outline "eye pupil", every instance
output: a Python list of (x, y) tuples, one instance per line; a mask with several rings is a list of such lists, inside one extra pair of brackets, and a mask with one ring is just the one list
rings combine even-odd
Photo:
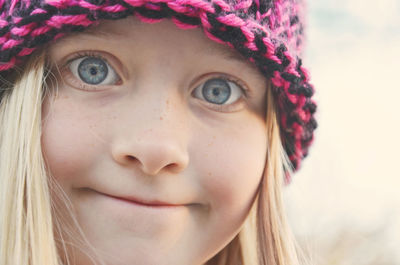
[(98, 58), (90, 57), (88, 57), (80, 62), (78, 69), (79, 77), (85, 82), (89, 84), (95, 85), (99, 84), (105, 80), (107, 78), (108, 70), (106, 63), (102, 60)]
[(227, 81), (222, 79), (210, 79), (204, 83), (202, 90), (203, 97), (208, 101), (214, 104), (222, 104), (226, 102), (230, 97), (231, 93), (231, 89)]
[(90, 70), (90, 74), (92, 75), (96, 75), (97, 73), (97, 72), (96, 68), (93, 68), (93, 66)]

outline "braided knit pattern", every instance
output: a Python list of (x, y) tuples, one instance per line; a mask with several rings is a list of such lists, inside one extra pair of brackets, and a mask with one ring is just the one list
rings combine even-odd
[(81, 31), (90, 26), (96, 25), (103, 19), (119, 19), (134, 15), (146, 23), (154, 23), (166, 18), (171, 19), (178, 27), (187, 29), (200, 26), (211, 40), (230, 46), (256, 65), (263, 75), (272, 82), (273, 92), (277, 103), (284, 146), (295, 171), (299, 168), (301, 160), (307, 155), (309, 147), (313, 139), (313, 132), (317, 126), (314, 116), (317, 106), (311, 98), (315, 91), (309, 83), (309, 76), (302, 66), (301, 55), (303, 40), (303, 3), (299, 0), (7, 0), (0, 0), (0, 73), (5, 74), (12, 71), (14, 67), (24, 61), (31, 53), (44, 44), (56, 40), (71, 31)]

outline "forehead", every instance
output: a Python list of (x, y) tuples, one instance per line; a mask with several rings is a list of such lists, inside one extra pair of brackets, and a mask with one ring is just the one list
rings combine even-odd
[[(139, 40), (157, 41), (157, 39), (163, 42), (168, 42), (174, 44), (171, 46), (176, 47), (175, 52), (183, 53), (187, 52), (194, 53), (199, 56), (219, 57), (230, 61), (234, 63), (244, 64), (258, 72), (257, 68), (234, 49), (225, 45), (217, 43), (206, 37), (201, 28), (189, 29), (180, 29), (175, 25), (170, 20), (166, 19), (161, 22), (153, 24), (144, 23), (133, 17), (128, 18), (115, 21), (103, 21), (97, 26), (89, 28), (82, 32), (75, 32), (64, 38), (59, 42), (55, 43), (54, 51), (61, 46), (88, 43), (100, 45), (108, 45), (116, 47), (128, 46), (133, 49), (140, 45)], [(169, 50), (165, 52), (170, 53), (174, 51)]]

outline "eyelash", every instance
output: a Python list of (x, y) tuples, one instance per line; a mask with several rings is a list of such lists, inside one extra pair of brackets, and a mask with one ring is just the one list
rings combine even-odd
[[(216, 73), (211, 75), (206, 81), (204, 81), (195, 87), (196, 88), (203, 84), (208, 80), (213, 79), (221, 79), (230, 82), (234, 83), (241, 91), (243, 95), (239, 99), (234, 102), (230, 104), (224, 105), (215, 104), (202, 100), (204, 103), (215, 110), (222, 112), (226, 112), (233, 111), (243, 104), (244, 98), (248, 98), (251, 96), (251, 92), (245, 84), (241, 80), (225, 74), (220, 73)], [(70, 64), (75, 60), (80, 59), (84, 57), (89, 57), (98, 59), (102, 60), (109, 66), (115, 70), (109, 62), (106, 57), (96, 52), (92, 51), (81, 51), (76, 53), (62, 65), (62, 69), (67, 69), (69, 75), (73, 76), (74, 80), (76, 78), (69, 69)], [(78, 85), (80, 89), (91, 92), (100, 91), (99, 86), (87, 84), (81, 81), (73, 81)], [(193, 90), (191, 93), (195, 92)]]
[[(251, 92), (245, 84), (239, 79), (233, 77), (229, 75), (221, 73), (214, 73), (206, 80), (195, 86), (195, 89), (202, 85), (204, 85), (207, 80), (216, 79), (220, 79), (233, 83), (239, 88), (242, 94), (236, 101), (230, 104), (214, 104), (205, 100), (203, 100), (196, 98), (197, 99), (201, 101), (202, 103), (210, 108), (219, 112), (234, 112), (238, 110), (242, 107), (245, 102), (245, 98), (246, 99), (250, 98), (251, 94)], [(196, 90), (193, 90), (192, 92), (192, 93)]]
[[(75, 80), (76, 78), (71, 72), (69, 69), (70, 64), (75, 60), (87, 57), (99, 59), (103, 61), (116, 72), (114, 68), (112, 65), (107, 58), (100, 54), (96, 52), (92, 51), (80, 51), (76, 53), (75, 53), (72, 58), (69, 59), (62, 65), (62, 69), (66, 70), (69, 76), (70, 74)], [(93, 92), (103, 90), (98, 86), (100, 85), (92, 85), (79, 81), (73, 80), (74, 84), (75, 84), (80, 87), (78, 88), (89, 92)], [(121, 79), (118, 75), (120, 83)]]
[(62, 66), (64, 67), (68, 67), (72, 61), (79, 59), (83, 57), (91, 57), (103, 60), (108, 64), (109, 64), (108, 60), (105, 57), (98, 53), (91, 51), (81, 51), (76, 53), (75, 53), (72, 58), (68, 59), (66, 63)]

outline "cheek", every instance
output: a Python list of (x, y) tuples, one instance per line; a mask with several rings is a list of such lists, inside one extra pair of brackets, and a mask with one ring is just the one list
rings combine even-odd
[[(74, 180), (79, 180), (84, 173), (89, 171), (90, 165), (94, 162), (96, 155), (101, 154), (100, 149), (102, 148), (98, 139), (100, 137), (102, 137), (96, 129), (94, 122), (87, 118), (82, 118), (82, 110), (67, 100), (60, 99), (52, 102), (50, 111), (49, 104), (46, 99), (42, 112), (43, 113), (42, 132), (42, 147), (47, 166), (54, 177), (55, 177), (63, 184), (67, 184)], [(74, 181), (74, 185), (79, 184)]]
[(266, 156), (266, 142), (265, 123), (260, 118), (251, 116), (236, 124), (221, 128), (215, 127), (197, 139), (204, 139), (204, 143), (197, 142), (195, 163), (197, 166), (197, 171), (200, 175), (201, 186), (204, 190), (215, 213), (217, 218), (241, 218), (247, 214), (263, 174)]

